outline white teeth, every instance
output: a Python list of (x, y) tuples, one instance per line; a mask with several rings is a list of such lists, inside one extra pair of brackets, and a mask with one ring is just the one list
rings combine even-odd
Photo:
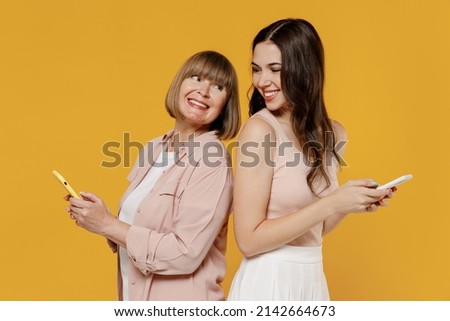
[(202, 108), (207, 109), (208, 107), (208, 106), (198, 101), (194, 100), (190, 100), (191, 103)]
[(264, 96), (267, 97), (271, 97), (276, 95), (278, 91), (271, 91), (269, 92), (264, 92)]

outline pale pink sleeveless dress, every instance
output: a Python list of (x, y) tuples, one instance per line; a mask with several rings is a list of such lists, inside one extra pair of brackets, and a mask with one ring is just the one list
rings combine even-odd
[[(270, 301), (294, 300), (309, 301), (316, 300), (325, 301), (330, 299), (326, 279), (323, 271), (322, 258), (322, 237), (323, 221), (301, 236), (301, 246), (284, 245), (277, 249), (249, 258), (244, 258), (235, 276), (230, 289), (228, 300), (247, 300)], [(310, 204), (318, 199), (311, 191), (307, 184), (306, 177), (310, 169), (303, 158), (304, 156), (289, 140), (278, 121), (267, 109), (263, 109), (251, 117), (260, 117), (273, 127), (276, 135), (278, 155), (275, 161), (273, 179), (267, 213), (267, 218), (276, 218), (296, 211)], [(332, 185), (319, 196), (324, 196), (337, 188), (336, 165), (334, 161), (328, 170)]]

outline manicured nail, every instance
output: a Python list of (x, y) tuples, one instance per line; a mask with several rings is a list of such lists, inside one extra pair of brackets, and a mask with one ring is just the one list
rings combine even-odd
[(372, 185), (370, 186), (378, 186), (378, 183), (372, 180), (370, 184)]

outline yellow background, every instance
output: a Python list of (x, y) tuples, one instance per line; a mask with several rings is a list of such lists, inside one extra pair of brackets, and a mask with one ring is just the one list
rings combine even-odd
[[(113, 161), (102, 153), (102, 146), (109, 141), (123, 142), (123, 133), (130, 133), (131, 140), (143, 143), (171, 128), (173, 121), (164, 110), (164, 96), (171, 80), (181, 63), (194, 52), (207, 49), (217, 50), (229, 57), (239, 72), (243, 116), (247, 116), (246, 91), (250, 84), (250, 43), (257, 31), (278, 18), (301, 17), (313, 22), (322, 38), (326, 54), (326, 102), (331, 116), (345, 126), (350, 137), (345, 158), (349, 166), (343, 169), (340, 180), (370, 176), (381, 183), (410, 172), (415, 178), (400, 188), (390, 206), (374, 214), (350, 215), (324, 242), (324, 264), (333, 300), (450, 300), (450, 227), (449, 176), (450, 98), (450, 0), (413, 1), (407, 0), (366, 1), (352, 0), (192, 1), (44, 0), (40, 1), (2, 0), (0, 6), (1, 205), (0, 224), (0, 300), (114, 300), (116, 296), (116, 264), (103, 239), (78, 228), (65, 213), (64, 191), (52, 175), (53, 168), (59, 170), (77, 190), (92, 191), (103, 197), (111, 209), (116, 210), (119, 199), (127, 185), (126, 177), (129, 167), (106, 168), (101, 166), (102, 161)], [(224, 285), (227, 291), (241, 258), (230, 230), (227, 277)], [(132, 148), (128, 161), (134, 161), (138, 148)]]

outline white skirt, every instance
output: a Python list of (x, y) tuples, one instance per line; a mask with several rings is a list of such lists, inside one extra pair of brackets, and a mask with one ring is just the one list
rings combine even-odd
[(227, 299), (237, 301), (283, 301), (287, 300), (296, 301), (326, 301), (330, 300), (326, 279), (323, 271), (322, 256), (322, 247), (301, 247), (285, 245), (278, 249), (249, 258), (244, 258), (235, 276)]

